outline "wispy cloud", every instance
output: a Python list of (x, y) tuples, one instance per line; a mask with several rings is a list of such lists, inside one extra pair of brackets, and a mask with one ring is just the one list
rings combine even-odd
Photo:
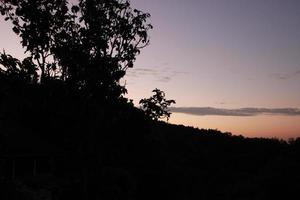
[(136, 78), (144, 76), (150, 76), (154, 77), (156, 81), (163, 82), (168, 82), (172, 80), (172, 78), (176, 77), (177, 75), (181, 75), (188, 74), (188, 73), (184, 71), (180, 71), (174, 70), (173, 69), (169, 67), (161, 68), (155, 67), (151, 67), (153, 68), (135, 68), (131, 70), (128, 71), (127, 75), (130, 77)]
[(300, 109), (296, 108), (249, 108), (229, 109), (220, 108), (208, 107), (172, 107), (170, 112), (179, 113), (183, 113), (187, 114), (203, 116), (207, 115), (228, 116), (248, 116), (267, 115), (277, 115), (296, 116), (300, 116)]
[(158, 81), (163, 82), (169, 82), (171, 79), (171, 77), (167, 76), (163, 76), (165, 77), (159, 77)]
[(296, 71), (292, 73), (273, 73), (272, 76), (278, 79), (282, 80), (286, 80), (300, 76), (300, 70)]

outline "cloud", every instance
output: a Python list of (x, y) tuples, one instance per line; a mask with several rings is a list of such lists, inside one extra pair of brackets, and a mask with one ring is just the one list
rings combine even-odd
[(286, 80), (294, 78), (299, 76), (300, 74), (300, 70), (296, 71), (292, 73), (284, 73), (286, 74), (280, 73), (273, 73), (272, 76), (280, 80)]
[(163, 82), (169, 82), (171, 79), (171, 77), (166, 76), (164, 77), (158, 77), (160, 78), (156, 81)]
[(188, 74), (187, 72), (183, 71), (179, 71), (173, 70), (169, 67), (161, 68), (155, 67), (151, 67), (153, 68), (135, 68), (131, 70), (128, 71), (127, 75), (130, 77), (136, 78), (144, 76), (150, 76), (154, 77), (156, 81), (162, 82), (166, 83), (172, 80), (172, 78), (173, 78), (179, 75), (183, 75)]
[(250, 108), (230, 109), (219, 108), (209, 107), (172, 107), (170, 110), (175, 113), (181, 113), (194, 115), (203, 116), (207, 115), (226, 116), (247, 116), (268, 115), (277, 115), (296, 116), (300, 116), (300, 109), (296, 108), (272, 108), (274, 109), (266, 108)]

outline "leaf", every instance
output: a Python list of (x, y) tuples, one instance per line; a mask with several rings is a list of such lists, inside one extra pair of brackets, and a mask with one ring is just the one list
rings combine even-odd
[(17, 27), (13, 27), (12, 31), (13, 30), (18, 36), (20, 32), (20, 31)]
[(128, 68), (133, 68), (133, 62), (129, 62), (128, 64)]
[(71, 10), (73, 13), (77, 13), (79, 11), (79, 7), (77, 6), (72, 6)]

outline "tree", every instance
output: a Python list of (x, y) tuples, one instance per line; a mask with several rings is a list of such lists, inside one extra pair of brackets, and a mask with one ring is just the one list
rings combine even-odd
[(146, 98), (140, 100), (139, 104), (141, 104), (141, 109), (144, 110), (145, 114), (149, 117), (154, 120), (158, 120), (160, 118), (167, 118), (168, 121), (169, 119), (171, 114), (168, 108), (171, 104), (175, 104), (176, 103), (175, 100), (167, 100), (165, 97), (165, 93), (157, 88), (152, 91), (155, 94), (149, 98), (146, 99)]
[[(140, 52), (140, 50), (149, 44), (148, 31), (153, 28), (147, 21), (150, 15), (130, 7), (129, 0), (79, 0), (76, 5), (70, 5), (67, 0), (0, 0), (0, 13), (5, 16), (5, 20), (10, 20), (13, 24), (13, 31), (21, 37), (21, 44), (29, 56), (22, 62), (4, 53), (2, 54), (1, 63), (4, 67), (3, 73), (11, 73), (10, 69), (15, 67), (16, 71), (24, 71), (23, 67), (29, 67), (32, 79), (31, 81), (41, 84), (53, 79), (60, 80), (89, 96), (100, 96), (104, 99), (112, 99), (119, 98), (122, 94), (126, 93), (126, 88), (120, 84), (120, 80), (125, 74), (127, 69), (133, 67), (133, 63)], [(5, 62), (5, 58), (9, 58), (11, 62)], [(24, 62), (28, 63), (23, 65)]]
[[(147, 22), (150, 14), (131, 8), (128, 0), (78, 0), (75, 5), (69, 4), (67, 0), (0, 0), (0, 13), (5, 16), (5, 20), (11, 21), (13, 25), (13, 30), (21, 39), (21, 44), (25, 51), (27, 57), (21, 61), (4, 52), (0, 54), (0, 112), (1, 118), (0, 129), (4, 132), (12, 132), (41, 138), (49, 143), (62, 148), (71, 157), (70, 162), (77, 158), (82, 175), (75, 174), (81, 178), (85, 199), (93, 199), (87, 196), (93, 196), (96, 191), (87, 186), (95, 184), (98, 163), (105, 163), (105, 159), (109, 160), (108, 151), (122, 151), (124, 140), (112, 150), (111, 144), (120, 139), (115, 134), (126, 136), (130, 134), (120, 134), (125, 130), (134, 130), (129, 122), (140, 114), (123, 98), (126, 88), (120, 83), (120, 79), (125, 75), (128, 68), (132, 68), (135, 60), (141, 49), (149, 44), (148, 31), (153, 27)], [(134, 143), (128, 139), (133, 137), (126, 137), (128, 143)]]

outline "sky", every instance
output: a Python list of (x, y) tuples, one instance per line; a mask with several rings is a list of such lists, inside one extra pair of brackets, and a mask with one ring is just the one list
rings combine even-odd
[[(236, 135), (243, 135), (249, 137), (272, 137), (281, 138), (300, 137), (300, 94), (299, 90), (300, 80), (300, 0), (294, 0), (135, 0), (131, 0), (132, 7), (151, 13), (150, 23), (155, 27), (150, 33), (151, 40), (149, 46), (142, 50), (135, 63), (134, 68), (128, 71), (124, 81), (128, 90), (127, 97), (132, 98), (137, 106), (140, 99), (150, 96), (153, 89), (158, 88), (165, 91), (167, 99), (176, 99), (176, 104), (169, 122), (202, 128), (208, 128), (231, 132)], [(24, 53), (20, 47), (19, 40), (12, 32), (9, 25), (1, 17), (0, 48), (4, 48), (7, 52), (20, 57)]]
[[(151, 95), (151, 90), (157, 87), (165, 91), (167, 98), (176, 99), (176, 106), (181, 108), (180, 112), (174, 110), (169, 122), (204, 128), (211, 128), (251, 137), (269, 137), (286, 138), (300, 136), (300, 117), (299, 112), (266, 112), (258, 111), (250, 115), (242, 116), (231, 114), (204, 112), (207, 107), (219, 109), (264, 108), (272, 109), (281, 108), (300, 108), (300, 0), (294, 0), (155, 0), (132, 0), (132, 5), (151, 14), (151, 22), (154, 27), (150, 34), (151, 42), (149, 46), (143, 50), (137, 61), (134, 69), (128, 73), (127, 83), (129, 94), (136, 102), (143, 97)], [(196, 112), (200, 108), (203, 112)], [(194, 111), (191, 116), (190, 110)]]

